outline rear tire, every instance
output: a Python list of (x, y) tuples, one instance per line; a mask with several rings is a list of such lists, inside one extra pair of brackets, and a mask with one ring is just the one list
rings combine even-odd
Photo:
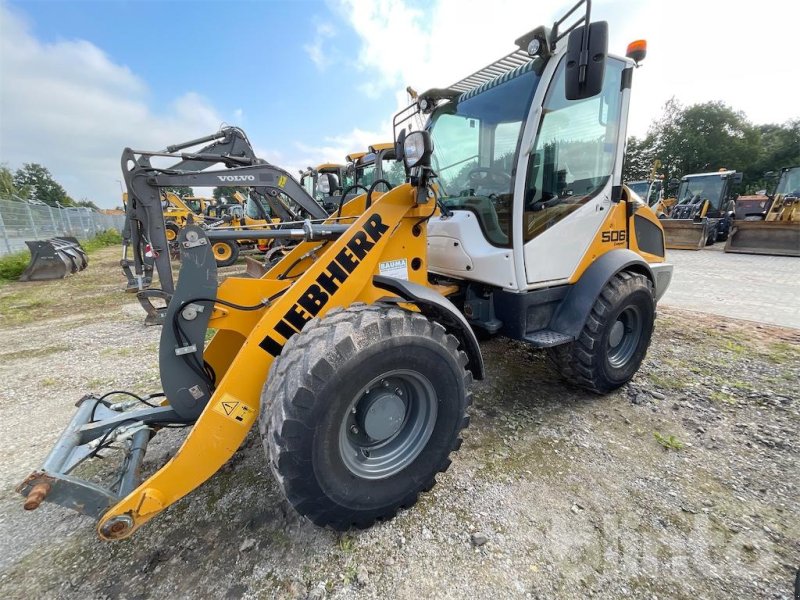
[(218, 241), (213, 243), (212, 249), (217, 267), (226, 267), (234, 264), (238, 258), (240, 249), (238, 243), (234, 241)]
[(345, 309), (335, 309), (321, 319), (314, 319), (286, 343), (281, 355), (275, 359), (262, 393), (259, 427), (273, 474), (292, 507), (318, 525), (340, 530), (368, 527), (376, 521), (388, 519), (416, 502), (420, 492), (429, 490), (435, 483), (435, 475), (450, 466), (449, 454), (461, 447), (460, 431), (469, 424), (466, 409), (470, 401), (471, 374), (465, 370), (467, 355), (458, 349), (458, 341), (439, 325), (416, 313), (379, 305), (355, 305)]
[(598, 393), (607, 393), (627, 383), (637, 372), (645, 356), (651, 340), (655, 317), (655, 300), (652, 283), (645, 275), (624, 271), (614, 276), (601, 291), (577, 340), (568, 344), (548, 349), (548, 354), (558, 371), (570, 382)]

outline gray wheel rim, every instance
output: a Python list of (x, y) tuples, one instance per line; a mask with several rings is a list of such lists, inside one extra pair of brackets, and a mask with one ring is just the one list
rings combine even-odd
[(346, 467), (354, 474), (365, 479), (384, 479), (392, 476), (409, 466), (419, 455), (428, 443), (435, 425), (438, 411), (438, 399), (432, 384), (426, 377), (415, 371), (397, 369), (381, 375), (362, 388), (349, 405), (340, 428), (339, 439), (340, 456)]
[(628, 306), (620, 313), (610, 329), (608, 339), (608, 359), (611, 366), (615, 368), (620, 368), (625, 366), (635, 354), (642, 332), (642, 319), (639, 309), (634, 306)]

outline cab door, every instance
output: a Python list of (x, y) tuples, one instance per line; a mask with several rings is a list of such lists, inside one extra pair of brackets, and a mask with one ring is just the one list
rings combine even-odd
[(542, 104), (541, 117), (533, 140), (522, 147), (531, 149), (520, 157), (519, 171), (526, 173), (524, 191), (515, 198), (523, 207), (515, 212), (521, 219), (524, 270), (528, 289), (568, 282), (610, 211), (613, 186), (620, 184), (629, 87), (622, 85), (626, 62), (609, 56), (606, 63), (603, 90), (597, 95), (583, 100), (567, 100), (565, 94), (565, 59), (557, 67)]

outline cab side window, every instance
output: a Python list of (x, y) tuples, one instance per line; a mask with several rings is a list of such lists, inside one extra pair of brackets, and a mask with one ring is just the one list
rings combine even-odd
[(564, 82), (565, 60), (560, 64), (543, 103), (543, 117), (528, 161), (526, 188), (524, 202), (523, 237), (526, 242), (536, 237), (588, 201), (605, 186), (613, 172), (621, 109), (621, 82), (625, 62), (608, 57), (602, 93), (587, 99), (570, 101), (566, 99)]

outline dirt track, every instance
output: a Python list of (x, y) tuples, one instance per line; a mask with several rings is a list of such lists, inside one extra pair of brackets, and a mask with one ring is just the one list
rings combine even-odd
[[(26, 514), (12, 488), (40, 463), (72, 413), (72, 403), (85, 392), (124, 388), (144, 392), (157, 390), (157, 330), (141, 328), (139, 308), (119, 293), (115, 269), (116, 251), (108, 250), (85, 272), (59, 283), (0, 287), (0, 375), (4, 383), (0, 396), (0, 591), (5, 598), (58, 597), (148, 598), (153, 597), (484, 597), (789, 598), (800, 559), (800, 499), (797, 438), (800, 433), (800, 335), (797, 331), (744, 323), (666, 308), (660, 311), (654, 342), (644, 367), (629, 386), (602, 398), (567, 386), (553, 374), (542, 355), (500, 338), (483, 343), (489, 378), (477, 385), (471, 424), (460, 452), (434, 489), (396, 519), (363, 532), (341, 535), (321, 530), (298, 518), (283, 502), (267, 468), (260, 443), (253, 434), (232, 461), (211, 480), (123, 543), (97, 542), (89, 520), (50, 506)], [(158, 468), (177, 448), (180, 434), (158, 434), (148, 452), (147, 467)], [(472, 534), (484, 534), (488, 542), (475, 548)]]

